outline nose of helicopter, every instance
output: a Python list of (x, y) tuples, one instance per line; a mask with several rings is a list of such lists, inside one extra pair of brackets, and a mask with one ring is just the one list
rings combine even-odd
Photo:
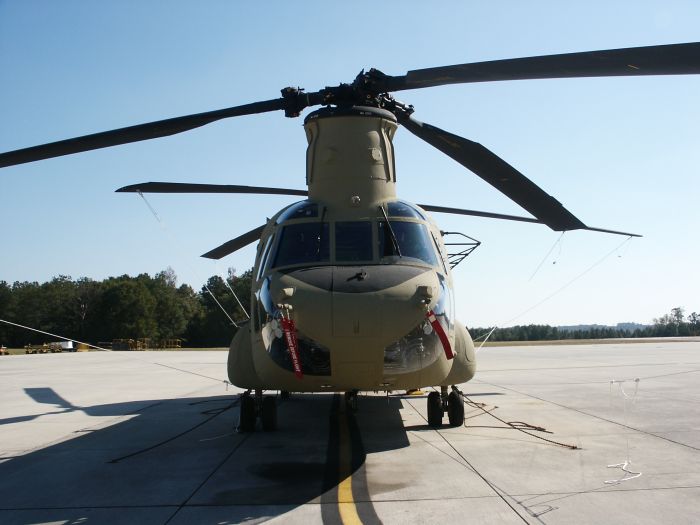
[(436, 304), (444, 288), (438, 275), (433, 269), (421, 266), (399, 265), (370, 265), (366, 266), (343, 266), (308, 268), (285, 272), (271, 282), (271, 292), (277, 304), (288, 304), (292, 306), (293, 315), (299, 332), (332, 349), (338, 357), (360, 358), (364, 348), (375, 354), (413, 329), (426, 317), (426, 305)]
[[(289, 269), (269, 274), (256, 292), (257, 306), (253, 314), (253, 327), (271, 360), (280, 368), (275, 372), (261, 361), (256, 365), (274, 374), (282, 371), (295, 372), (295, 362), (299, 363), (307, 385), (315, 384), (317, 388), (328, 388), (338, 391), (380, 389), (388, 385), (396, 385), (399, 376), (413, 383), (419, 378), (410, 375), (433, 364), (438, 365), (443, 378), (450, 366), (437, 360), (443, 349), (439, 337), (426, 317), (428, 310), (432, 310), (451, 339), (454, 331), (451, 296), (446, 277), (433, 268), (420, 265), (393, 264), (357, 266), (329, 266)], [(294, 357), (289, 349), (283, 318), (292, 318), (295, 324), (298, 343), (298, 356)], [(289, 389), (297, 383), (290, 382)]]

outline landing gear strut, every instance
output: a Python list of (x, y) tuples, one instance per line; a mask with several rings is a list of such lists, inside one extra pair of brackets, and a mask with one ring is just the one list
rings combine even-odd
[(260, 418), (261, 418), (262, 427), (264, 431), (273, 431), (277, 429), (277, 410), (275, 397), (271, 396), (265, 396), (262, 401)]
[(353, 390), (345, 393), (345, 405), (347, 410), (351, 412), (356, 412), (358, 407), (357, 396), (358, 398), (358, 390)]
[(452, 390), (448, 395), (448, 390), (447, 386), (441, 386), (441, 392), (434, 391), (429, 393), (427, 400), (427, 417), (429, 426), (433, 427), (437, 427), (441, 426), (445, 411), (447, 411), (450, 426), (459, 426), (463, 424), (464, 420), (464, 408), (462, 394), (456, 386), (452, 386)]
[(277, 413), (276, 398), (273, 396), (263, 396), (262, 390), (257, 389), (252, 397), (250, 391), (248, 391), (241, 395), (240, 405), (239, 422), (237, 430), (242, 433), (255, 431), (257, 417), (260, 417), (262, 429), (265, 431), (273, 431), (277, 429)]
[(256, 417), (256, 410), (255, 401), (249, 391), (241, 395), (240, 404), (239, 423), (237, 428), (239, 432), (251, 432), (255, 429)]

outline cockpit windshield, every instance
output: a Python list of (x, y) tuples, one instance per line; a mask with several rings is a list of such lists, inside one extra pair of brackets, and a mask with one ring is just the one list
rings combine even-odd
[(391, 256), (399, 256), (392, 240), (392, 229), (397, 241), (401, 257), (417, 259), (431, 265), (438, 265), (437, 257), (433, 248), (433, 242), (424, 224), (404, 221), (389, 221), (389, 224), (383, 220), (378, 221), (379, 247), (379, 252), (380, 258)]
[(290, 224), (283, 227), (278, 245), (273, 267), (279, 267), (297, 264), (329, 262), (329, 230), (327, 222), (303, 222), (305, 223)]
[(335, 223), (335, 256), (337, 262), (350, 262), (369, 261), (373, 260), (372, 241), (372, 223), (369, 221), (344, 221)]
[(412, 204), (401, 201), (388, 202), (382, 207), (380, 217), (360, 220), (326, 220), (326, 207), (319, 218), (320, 204), (307, 200), (293, 204), (278, 216), (276, 232), (267, 242), (260, 255), (260, 266), (258, 278), (262, 278), (267, 269), (301, 265), (313, 266), (327, 264), (349, 265), (360, 264), (381, 264), (385, 258), (392, 258), (392, 262), (414, 264), (419, 262), (438, 267), (440, 256), (421, 210)]

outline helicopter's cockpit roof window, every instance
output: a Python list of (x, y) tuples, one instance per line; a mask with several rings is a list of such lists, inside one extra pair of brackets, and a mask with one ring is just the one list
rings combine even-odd
[(354, 221), (350, 222), (335, 222), (335, 257), (337, 262), (371, 261), (373, 259), (372, 246), (372, 223), (369, 221)]
[[(405, 221), (389, 221), (399, 247), (401, 257), (417, 259), (434, 266), (438, 264), (437, 256), (433, 248), (433, 242), (424, 224)], [(389, 227), (385, 220), (380, 220), (378, 232), (379, 236), (379, 257), (398, 256), (396, 252)]]
[(291, 205), (279, 215), (276, 221), (276, 225), (286, 221), (294, 219), (302, 219), (318, 217), (318, 204), (307, 200), (304, 200)]
[(304, 222), (283, 226), (274, 261), (273, 267), (279, 267), (307, 263), (318, 263), (329, 262), (329, 230), (327, 222)]
[(387, 213), (389, 217), (401, 217), (414, 218), (422, 220), (426, 219), (424, 215), (413, 205), (404, 201), (387, 202)]

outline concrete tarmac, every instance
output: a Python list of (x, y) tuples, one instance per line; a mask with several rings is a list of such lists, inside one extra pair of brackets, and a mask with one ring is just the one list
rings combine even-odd
[[(339, 396), (331, 394), (301, 394), (278, 400), (279, 431), (236, 434), (239, 390), (225, 384), (226, 352), (104, 352), (0, 357), (0, 524), (98, 524), (363, 523), (408, 524), (423, 523), (566, 524), (570, 523), (681, 524), (700, 523), (700, 341), (567, 346), (491, 347), (479, 352), (477, 378), (461, 387), (467, 397), (465, 426), (433, 429), (426, 425), (426, 396), (361, 394), (357, 413), (346, 412)], [(627, 471), (607, 466), (628, 462)]]

